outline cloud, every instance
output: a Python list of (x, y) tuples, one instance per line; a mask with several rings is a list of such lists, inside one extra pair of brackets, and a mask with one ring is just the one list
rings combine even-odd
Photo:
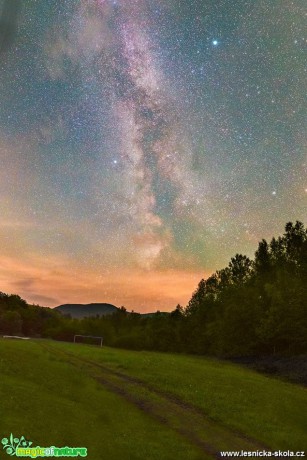
[(41, 306), (54, 305), (59, 305), (61, 304), (60, 300), (52, 297), (41, 295), (36, 295), (32, 293), (31, 296), (31, 302), (35, 304), (37, 304)]
[(42, 303), (42, 305), (51, 307), (64, 303), (110, 302), (118, 306), (125, 305), (128, 309), (142, 312), (160, 309), (171, 310), (179, 303), (185, 305), (190, 298), (201, 277), (198, 271), (169, 270), (149, 272), (145, 278), (143, 270), (133, 269), (120, 270), (116, 268), (105, 270), (86, 269), (63, 258), (57, 257), (45, 257), (35, 255), (27, 258), (0, 257), (0, 285), (3, 292), (18, 294), (30, 303)]

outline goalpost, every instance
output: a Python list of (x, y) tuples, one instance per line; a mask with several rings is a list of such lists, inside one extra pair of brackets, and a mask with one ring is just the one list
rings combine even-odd
[[(74, 343), (84, 343), (83, 339), (89, 339), (87, 343), (91, 344), (94, 342), (92, 341), (98, 340), (98, 346), (99, 344), (101, 348), (102, 347), (103, 339), (103, 337), (99, 336), (94, 336), (78, 335), (74, 335)], [(77, 338), (81, 338), (81, 341), (78, 342)]]

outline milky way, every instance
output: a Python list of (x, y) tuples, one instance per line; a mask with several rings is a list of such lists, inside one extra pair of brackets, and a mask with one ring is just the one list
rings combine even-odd
[(136, 0), (95, 0), (52, 2), (31, 0), (11, 15), (12, 27), (1, 53), (0, 155), (2, 164), (0, 189), (2, 256), (0, 276), (3, 291), (16, 292), (33, 302), (51, 306), (68, 301), (108, 301), (138, 310), (169, 309), (187, 301), (199, 279), (224, 266), (237, 251), (253, 256), (258, 240), (282, 233), (285, 222), (298, 219), (306, 222), (307, 179), (306, 136), (306, 13), (303, 2), (283, 0), (277, 4), (264, 1)]

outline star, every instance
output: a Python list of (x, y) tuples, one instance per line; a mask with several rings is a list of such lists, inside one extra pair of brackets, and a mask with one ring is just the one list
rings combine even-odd
[[(304, 156), (305, 113), (304, 109), (306, 64), (303, 55), (304, 11), (299, 2), (288, 1), (285, 9), (280, 2), (249, 2), (221, 1), (216, 4), (203, 1), (101, 0), (80, 1), (67, 0), (60, 2), (24, 2), (24, 12), (1, 55), (0, 116), (0, 233), (7, 246), (0, 259), (2, 289), (10, 290), (14, 282), (13, 269), (5, 271), (5, 266), (18, 267), (20, 294), (35, 303), (35, 295), (56, 296), (59, 304), (65, 299), (89, 303), (102, 295), (105, 286), (111, 286), (107, 296), (111, 302), (133, 308), (141, 304), (143, 308), (174, 308), (172, 295), (161, 294), (161, 286), (181, 285), (181, 273), (194, 272), (196, 278), (222, 268), (238, 250), (252, 258), (259, 240), (281, 234), (286, 222), (306, 219), (303, 200), (307, 198), (306, 167)], [(69, 267), (60, 292), (53, 274), (53, 262), (58, 267)], [(188, 286), (180, 299), (174, 295), (175, 303), (188, 301), (194, 286)], [(129, 295), (124, 294), (127, 272), (129, 276)], [(174, 277), (165, 274), (169, 271), (179, 271)], [(149, 289), (143, 283), (145, 273)], [(51, 267), (45, 273), (41, 266)]]

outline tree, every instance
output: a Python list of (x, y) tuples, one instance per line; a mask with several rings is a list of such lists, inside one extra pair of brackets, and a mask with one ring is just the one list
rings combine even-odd
[(258, 275), (263, 276), (267, 275), (271, 268), (271, 258), (269, 250), (269, 246), (266, 240), (264, 238), (259, 244), (258, 249), (255, 254), (255, 258), (254, 263), (255, 270)]
[(246, 256), (241, 254), (236, 254), (235, 257), (231, 258), (231, 261), (229, 262), (230, 276), (233, 284), (236, 284), (241, 285), (248, 280), (249, 276), (250, 278), (252, 264), (250, 259)]
[(201, 279), (196, 290), (194, 292), (187, 306), (185, 311), (187, 315), (191, 315), (197, 311), (202, 301), (204, 300), (206, 292), (206, 283), (204, 279)]

